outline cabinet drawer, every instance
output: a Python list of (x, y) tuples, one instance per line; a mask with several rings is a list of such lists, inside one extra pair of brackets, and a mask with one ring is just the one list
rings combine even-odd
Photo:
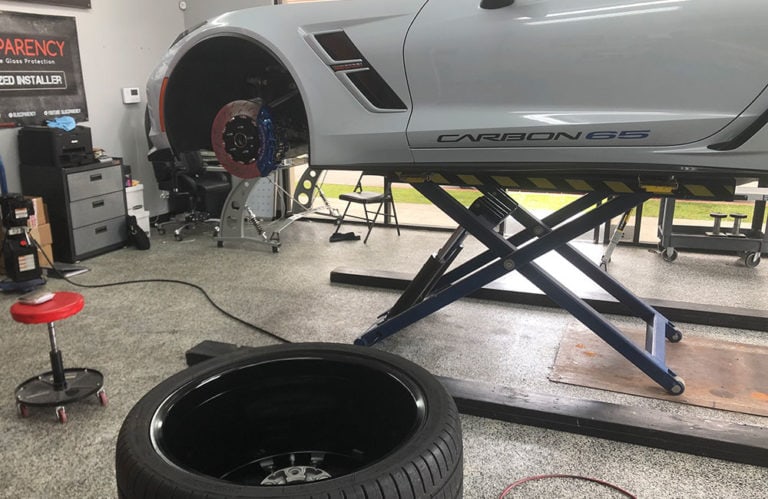
[(123, 195), (123, 190), (100, 196), (91, 197), (70, 203), (70, 210), (72, 227), (76, 228), (125, 215), (125, 207)]
[(123, 243), (127, 240), (127, 231), (125, 217), (121, 216), (113, 219), (78, 228), (73, 231), (73, 239), (75, 254), (79, 256), (106, 247)]
[(67, 184), (70, 202), (98, 195), (123, 189), (123, 180), (122, 176), (121, 165), (114, 165), (106, 167), (67, 175)]

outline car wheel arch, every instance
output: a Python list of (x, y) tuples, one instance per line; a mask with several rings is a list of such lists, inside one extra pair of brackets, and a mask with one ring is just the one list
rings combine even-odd
[(221, 33), (203, 39), (187, 50), (180, 56), (169, 73), (167, 90), (164, 96), (164, 109), (166, 132), (171, 148), (177, 153), (185, 151), (211, 148), (210, 140), (211, 126), (216, 115), (223, 106), (235, 100), (261, 99), (264, 104), (277, 103), (272, 111), (277, 125), (286, 131), (294, 156), (308, 151), (310, 134), (308, 117), (309, 113), (295, 71), (263, 43), (239, 33)]

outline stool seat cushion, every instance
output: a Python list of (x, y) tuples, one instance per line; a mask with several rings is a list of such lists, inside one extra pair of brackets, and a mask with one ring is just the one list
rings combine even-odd
[(41, 304), (33, 305), (17, 302), (12, 305), (10, 309), (12, 317), (15, 321), (28, 324), (49, 323), (69, 317), (76, 314), (84, 308), (84, 297), (78, 293), (72, 292), (56, 292), (53, 299)]

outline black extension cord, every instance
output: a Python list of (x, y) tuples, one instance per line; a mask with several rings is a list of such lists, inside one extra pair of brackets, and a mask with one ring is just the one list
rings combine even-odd
[[(60, 272), (44, 251), (40, 251), (49, 265), (51, 269), (57, 276), (74, 286), (86, 288), (102, 288), (143, 283), (166, 283), (177, 284), (191, 287), (202, 293), (203, 295), (214, 308), (227, 317), (255, 330), (255, 331), (272, 338), (282, 343), (293, 343), (282, 337), (263, 328), (242, 319), (225, 310), (215, 302), (201, 286), (185, 281), (173, 279), (163, 279), (159, 278), (147, 279), (140, 279), (110, 283), (96, 284), (85, 284), (74, 282)], [(30, 236), (35, 247), (40, 250), (41, 248), (38, 242)]]

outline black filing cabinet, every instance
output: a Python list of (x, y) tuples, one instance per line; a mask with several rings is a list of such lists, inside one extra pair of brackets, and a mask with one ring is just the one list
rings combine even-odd
[(121, 163), (96, 163), (65, 168), (47, 166), (20, 165), (21, 186), (25, 195), (41, 196), (46, 204), (53, 237), (54, 257), (56, 261), (72, 263), (124, 246), (127, 240), (126, 209), (122, 167)]

